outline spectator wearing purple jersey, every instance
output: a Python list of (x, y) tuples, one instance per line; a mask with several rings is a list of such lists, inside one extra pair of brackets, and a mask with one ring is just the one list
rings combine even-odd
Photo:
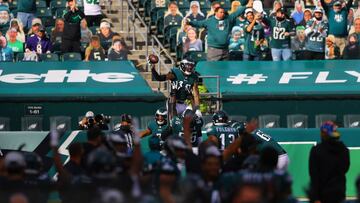
[(26, 52), (36, 52), (37, 54), (41, 54), (50, 53), (52, 47), (50, 39), (46, 36), (44, 27), (43, 26), (39, 26), (39, 31), (35, 34), (27, 38), (26, 42), (25, 51)]

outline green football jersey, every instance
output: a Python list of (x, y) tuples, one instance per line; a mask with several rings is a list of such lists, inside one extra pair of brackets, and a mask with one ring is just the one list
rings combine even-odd
[(175, 96), (178, 101), (184, 101), (187, 99), (191, 99), (192, 97), (192, 89), (194, 85), (198, 80), (198, 76), (194, 73), (188, 76), (184, 74), (181, 70), (177, 68), (174, 68), (170, 71), (175, 75), (175, 79), (171, 81), (171, 91), (170, 95)]
[(151, 131), (151, 135), (156, 136), (158, 136), (161, 140), (161, 135), (168, 126), (167, 124), (165, 125), (158, 125), (156, 121), (153, 121), (149, 122), (149, 123), (147, 128)]
[[(197, 147), (200, 143), (198, 138), (202, 137), (201, 129), (203, 124), (202, 119), (198, 119), (200, 120), (196, 120), (196, 122), (194, 126), (192, 126), (191, 130), (192, 135), (191, 137), (192, 145), (193, 147)], [(172, 134), (174, 135), (178, 135), (182, 137), (183, 137), (184, 133), (183, 122), (182, 118), (175, 116), (171, 121), (172, 130)]]
[[(327, 21), (323, 20), (321, 22), (317, 23), (313, 26), (314, 22), (314, 19), (312, 19), (307, 22), (305, 33), (307, 35), (305, 43), (306, 50), (312, 51), (315, 52), (325, 52), (325, 42), (326, 34), (328, 29), (328, 25)], [(323, 33), (320, 32), (320, 30), (323, 30)]]
[(247, 27), (251, 24), (247, 20), (243, 28), (244, 32), (245, 41), (244, 48), (244, 53), (250, 55), (255, 56), (259, 56), (260, 54), (260, 46), (258, 46), (255, 44), (257, 40), (259, 40), (264, 39), (265, 35), (263, 26), (257, 23), (254, 26), (251, 32), (247, 32)]
[(257, 145), (257, 149), (260, 153), (264, 148), (268, 147), (271, 147), (277, 151), (278, 155), (281, 155), (286, 153), (286, 152), (271, 136), (265, 133), (260, 130), (255, 130), (255, 131), (250, 134), (255, 138), (255, 139), (258, 144)]
[(290, 40), (291, 42), (290, 36), (285, 36), (285, 32), (294, 32), (294, 27), (291, 22), (290, 20), (286, 19), (282, 21), (278, 21), (275, 17), (272, 17), (263, 19), (270, 25), (272, 32), (272, 34), (270, 38), (270, 48), (282, 49), (289, 48), (290, 48)]
[(223, 124), (225, 125), (214, 125), (210, 127), (206, 130), (207, 136), (215, 136), (218, 140), (220, 145), (218, 149), (223, 150), (231, 144), (238, 136), (238, 132), (236, 128), (234, 128), (227, 124)]

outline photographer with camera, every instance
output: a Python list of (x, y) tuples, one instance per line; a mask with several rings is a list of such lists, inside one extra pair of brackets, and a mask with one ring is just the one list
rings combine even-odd
[(103, 114), (97, 114), (96, 117), (92, 111), (88, 111), (83, 119), (79, 122), (79, 126), (78, 129), (81, 130), (92, 129), (90, 128), (96, 127), (102, 130), (109, 130), (109, 128), (108, 124), (110, 121), (110, 117), (106, 116)]
[(92, 111), (88, 111), (85, 115), (85, 117), (79, 122), (79, 126), (78, 129), (80, 130), (84, 130), (92, 128), (96, 125), (96, 121), (94, 117), (94, 113)]

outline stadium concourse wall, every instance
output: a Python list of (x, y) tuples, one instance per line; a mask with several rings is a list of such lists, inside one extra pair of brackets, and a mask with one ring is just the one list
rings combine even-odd
[[(282, 145), (289, 155), (290, 159), (289, 171), (293, 178), (293, 183), (292, 187), (294, 195), (299, 198), (305, 198), (306, 195), (305, 191), (309, 183), (308, 164), (310, 148), (320, 141), (319, 129), (262, 129), (269, 134)], [(18, 149), (18, 147), (25, 143), (25, 145), (22, 150), (27, 151), (34, 151), (42, 156), (47, 170), (48, 170), (50, 175), (55, 175), (55, 170), (52, 164), (52, 154), (49, 147), (49, 137), (48, 132), (23, 132), (0, 132), (0, 147), (4, 153)], [(339, 131), (341, 134), (341, 139), (350, 150), (350, 168), (347, 174), (347, 189), (346, 191), (347, 197), (355, 197), (356, 195), (355, 181), (357, 176), (360, 175), (360, 137), (358, 136), (360, 133), (360, 129), (352, 129), (340, 128)], [(70, 131), (62, 134), (59, 144), (59, 152), (62, 156), (62, 160), (65, 162), (68, 158), (68, 152), (67, 147), (73, 142), (86, 142), (86, 131)], [(142, 151), (145, 153), (149, 150), (148, 145), (148, 138), (144, 138), (141, 142)], [(207, 138), (205, 132), (203, 135), (204, 140)]]
[[(317, 61), (285, 61), (275, 62), (271, 61), (251, 62), (238, 61), (216, 62), (199, 62), (196, 69), (202, 76), (211, 75), (213, 76), (220, 75), (220, 91), (222, 96), (221, 101), (225, 110), (233, 115), (243, 115), (250, 118), (265, 114), (273, 114), (280, 115), (280, 127), (286, 127), (286, 116), (290, 114), (304, 114), (308, 115), (310, 129), (315, 127), (315, 115), (320, 114), (333, 114), (337, 115), (338, 121), (342, 123), (342, 116), (346, 114), (360, 114), (360, 60), (329, 60), (323, 61), (319, 60)], [(204, 82), (209, 92), (217, 92), (217, 87), (216, 80), (212, 79), (204, 79)]]
[(77, 129), (78, 118), (90, 110), (97, 114), (101, 113), (111, 116), (115, 115), (119, 116), (124, 113), (128, 113), (136, 117), (152, 115), (156, 109), (165, 105), (165, 97), (161, 94), (153, 92), (138, 71), (130, 61), (107, 61), (105, 62), (26, 62), (8, 63), (4, 62), (0, 63), (0, 100), (1, 106), (0, 117), (5, 117), (10, 118), (10, 130), (20, 131), (21, 127), (21, 117), (43, 117), (43, 130), (49, 130), (49, 118), (52, 116), (70, 116), (72, 123), (72, 129)]

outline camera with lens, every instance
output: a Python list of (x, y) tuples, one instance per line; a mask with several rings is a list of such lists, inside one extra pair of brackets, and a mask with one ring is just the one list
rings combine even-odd
[(110, 116), (106, 116), (103, 114), (99, 114), (95, 116), (95, 120), (99, 128), (103, 130), (107, 130), (109, 129), (108, 125), (110, 122), (111, 117)]
[(89, 117), (87, 120), (87, 124), (88, 128), (94, 127), (95, 123), (96, 123), (94, 118), (93, 117)]
[(108, 125), (110, 122), (111, 118), (110, 116), (106, 116), (103, 114), (99, 114), (95, 115), (92, 111), (88, 111), (85, 116), (79, 123), (79, 129), (82, 130), (89, 129), (95, 127), (97, 127), (101, 129), (102, 130), (109, 130), (109, 126)]

